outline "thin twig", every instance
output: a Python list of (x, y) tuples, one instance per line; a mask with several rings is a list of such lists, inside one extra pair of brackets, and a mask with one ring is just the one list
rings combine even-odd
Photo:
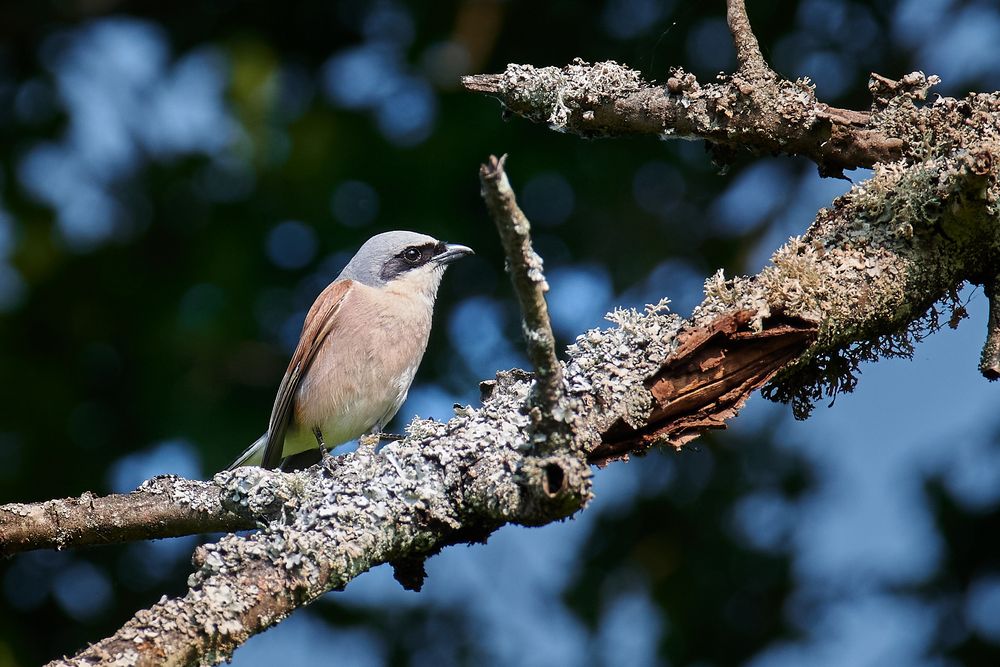
[(991, 381), (1000, 380), (1000, 274), (986, 282), (984, 290), (987, 296), (989, 305), (988, 313), (987, 336), (982, 352), (979, 368), (984, 377)]
[(734, 41), (740, 72), (755, 77), (778, 78), (766, 62), (760, 50), (758, 42), (752, 30), (743, 0), (727, 0), (727, 22)]
[(542, 260), (532, 248), (529, 221), (519, 207), (504, 169), (506, 155), (499, 158), (490, 155), (488, 163), (480, 166), (482, 194), (500, 235), (507, 259), (507, 267), (521, 308), (528, 355), (536, 374), (536, 404), (548, 416), (563, 396), (562, 372), (555, 348), (555, 342), (544, 294), (549, 289), (542, 270)]

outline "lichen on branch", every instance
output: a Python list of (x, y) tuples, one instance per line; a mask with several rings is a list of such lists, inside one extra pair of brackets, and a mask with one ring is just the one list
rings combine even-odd
[(828, 209), (821, 209), (806, 234), (792, 239), (772, 256), (771, 264), (755, 277), (726, 280), (718, 275), (706, 282), (706, 299), (693, 314), (694, 321), (709, 320), (734, 308), (754, 310), (760, 318), (789, 315), (818, 323), (818, 341), (775, 379), (765, 392), (770, 398), (792, 402), (797, 417), (806, 417), (817, 399), (854, 388), (860, 363), (888, 356), (910, 356), (914, 345), (937, 315), (936, 304), (950, 304), (963, 281), (976, 281), (994, 262), (1000, 247), (1000, 230), (996, 213), (998, 187), (992, 159), (985, 159), (981, 147), (909, 165), (902, 162), (877, 165), (872, 178), (856, 185)]
[(828, 174), (900, 158), (903, 140), (872, 127), (870, 114), (837, 109), (817, 101), (813, 84), (807, 79), (792, 81), (760, 75), (753, 79), (746, 70), (732, 75), (720, 75), (717, 82), (703, 83), (680, 67), (674, 67), (663, 85), (645, 81), (639, 72), (612, 61), (591, 64), (578, 59), (563, 68), (510, 64), (502, 74), (480, 74), (463, 77), (463, 85), (469, 90), (496, 96), (509, 111), (559, 131), (594, 137), (650, 135), (663, 139), (700, 138), (719, 148), (739, 149), (741, 153), (764, 155), (778, 153), (808, 156)]

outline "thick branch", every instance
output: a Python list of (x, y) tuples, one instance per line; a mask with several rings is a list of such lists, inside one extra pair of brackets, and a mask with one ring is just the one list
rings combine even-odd
[(225, 511), (220, 503), (220, 488), (210, 483), (187, 480), (170, 476), (161, 476), (145, 482), (140, 488), (129, 494), (98, 497), (88, 493), (80, 497), (29, 504), (16, 503), (0, 506), (0, 556), (8, 556), (21, 551), (45, 548), (63, 548), (115, 543), (202, 533), (232, 531), (254, 527), (254, 520)]
[(523, 328), (528, 354), (536, 375), (536, 397), (538, 406), (544, 415), (552, 415), (563, 396), (562, 370), (555, 349), (555, 342), (544, 294), (549, 288), (544, 276), (541, 257), (533, 250), (530, 235), (530, 223), (518, 206), (504, 168), (506, 157), (490, 156), (488, 164), (481, 165), (479, 173), (483, 197), (502, 241), (507, 259), (507, 266), (523, 315)]

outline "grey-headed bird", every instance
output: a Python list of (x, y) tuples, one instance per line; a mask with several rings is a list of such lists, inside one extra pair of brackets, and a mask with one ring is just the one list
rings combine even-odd
[(259, 465), (270, 470), (292, 455), (314, 461), (327, 445), (335, 446), (369, 433), (380, 433), (402, 405), (426, 348), (438, 289), (447, 265), (474, 252), (464, 245), (443, 243), (427, 235), (406, 231), (391, 231), (374, 236), (365, 242), (337, 278), (319, 295), (307, 313), (295, 352), (280, 383), (266, 432), (230, 466)]

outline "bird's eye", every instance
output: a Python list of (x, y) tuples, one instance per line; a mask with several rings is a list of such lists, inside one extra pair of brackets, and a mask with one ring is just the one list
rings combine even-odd
[(416, 264), (420, 260), (421, 256), (421, 252), (416, 248), (411, 247), (404, 250), (402, 255), (405, 261), (412, 264)]

